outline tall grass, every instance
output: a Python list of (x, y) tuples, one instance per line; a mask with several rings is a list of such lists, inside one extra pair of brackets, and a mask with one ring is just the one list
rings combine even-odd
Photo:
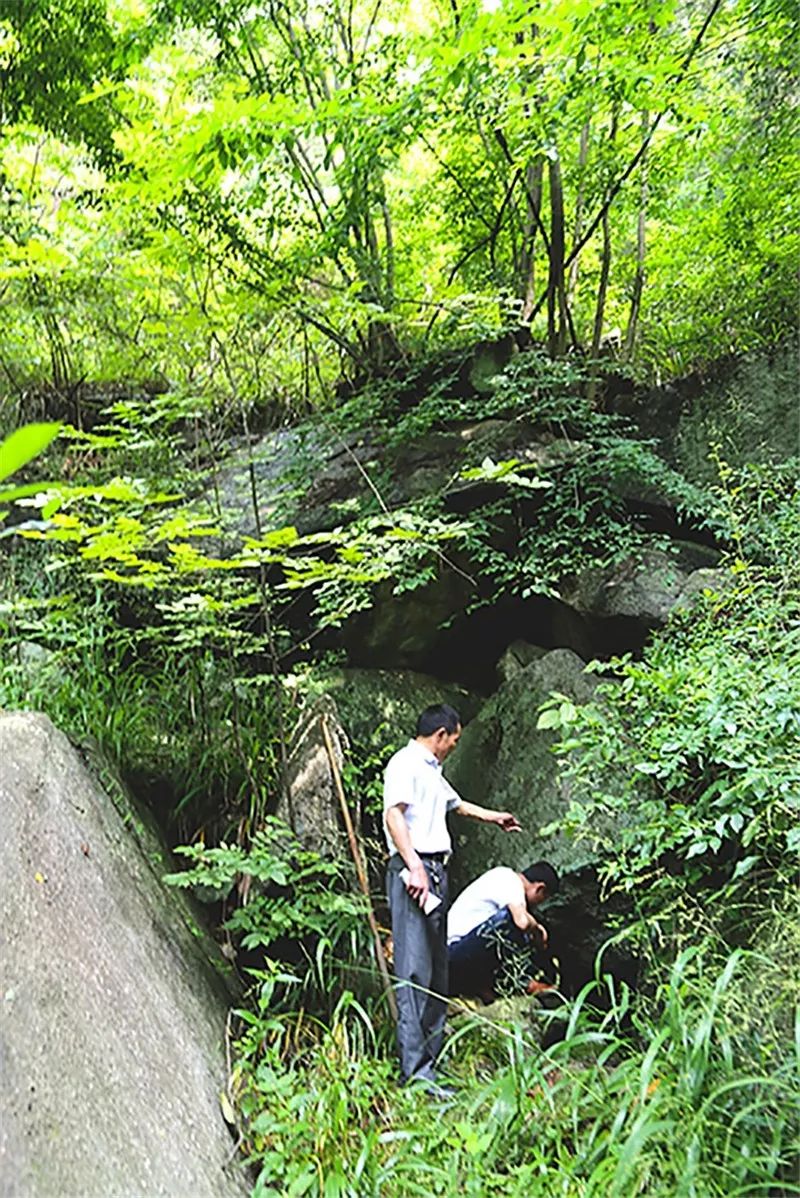
[[(414, 1089), (397, 1087), (390, 1040), (353, 996), (345, 993), (329, 1024), (311, 1027), (298, 1015), (281, 1018), (265, 1010), (250, 1023), (235, 1073), (250, 1157), (259, 1170), (255, 1196), (321, 1195), (325, 1198), (410, 1198), (414, 1195), (520, 1196), (698, 1198), (800, 1194), (798, 1167), (800, 1017), (786, 1040), (765, 1051), (753, 1033), (753, 1012), (743, 1018), (766, 971), (780, 984), (780, 972), (768, 958), (738, 950), (719, 962), (706, 945), (682, 952), (653, 996), (646, 998), (596, 984), (553, 1015), (529, 1004), (513, 1023), (466, 1014), (455, 1017), (443, 1061), (456, 1098), (440, 1105)], [(539, 1047), (539, 1024), (554, 1019), (563, 1021), (564, 1038), (545, 1051)], [(594, 1001), (602, 996), (610, 1009), (600, 1014)]]

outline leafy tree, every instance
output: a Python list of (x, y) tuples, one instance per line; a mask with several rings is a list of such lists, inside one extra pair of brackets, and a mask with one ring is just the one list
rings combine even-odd
[(112, 130), (116, 122), (109, 100), (86, 105), (82, 101), (97, 79), (120, 78), (126, 65), (125, 57), (108, 17), (106, 4), (100, 0), (26, 0), (22, 3), (5, 6), (0, 21), (0, 133), (19, 121), (30, 121), (43, 128), (79, 141), (88, 141), (103, 159), (107, 161), (112, 157)]
[[(418, 347), (485, 336), (522, 322), (556, 354), (578, 344), (594, 358), (609, 340), (643, 369), (681, 370), (693, 360), (780, 337), (792, 324), (795, 177), (791, 64), (797, 17), (787, 3), (708, 0), (708, 4), (557, 3), (539, 12), (522, 3), (434, 5), (423, 22), (406, 0), (382, 0), (378, 5), (222, 4), (212, 0), (166, 0), (153, 6), (148, 29), (121, 3), (108, 18), (98, 0), (78, 4), (17, 6), (3, 27), (8, 243), (17, 273), (4, 302), (20, 330), (4, 354), (13, 374), (33, 319), (44, 348), (29, 364), (62, 387), (89, 373), (163, 374), (188, 391), (227, 396), (237, 417), (253, 401), (272, 418), (292, 394), (303, 408), (333, 393), (337, 376), (383, 371)], [(43, 127), (62, 137), (59, 194), (40, 175), (57, 154)], [(89, 178), (71, 142), (88, 145), (106, 173)], [(40, 168), (24, 158), (24, 136), (39, 146)], [(46, 44), (52, 79), (35, 53)]]

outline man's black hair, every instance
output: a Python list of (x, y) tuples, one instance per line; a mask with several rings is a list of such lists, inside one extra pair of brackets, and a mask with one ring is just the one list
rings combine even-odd
[(545, 861), (540, 861), (531, 865), (522, 871), (524, 877), (531, 883), (541, 882), (545, 884), (548, 897), (551, 897), (558, 893), (560, 884), (558, 874), (552, 865)]
[(461, 719), (459, 713), (453, 708), (446, 704), (429, 706), (421, 712), (417, 720), (416, 731), (416, 737), (430, 737), (442, 727), (449, 734), (455, 733), (461, 725)]

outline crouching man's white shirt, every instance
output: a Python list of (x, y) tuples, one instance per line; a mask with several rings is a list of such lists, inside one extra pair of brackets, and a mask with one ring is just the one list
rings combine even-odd
[(453, 904), (448, 914), (447, 939), (449, 944), (461, 939), (502, 908), (512, 905), (525, 904), (525, 889), (518, 872), (509, 867), (500, 866), (489, 870), (466, 887)]
[(451, 841), (446, 821), (447, 812), (461, 805), (462, 799), (442, 774), (441, 763), (420, 742), (413, 740), (393, 755), (386, 766), (384, 777), (384, 831), (390, 854), (398, 851), (386, 827), (386, 814), (393, 806), (403, 806), (413, 848), (420, 853), (450, 853)]

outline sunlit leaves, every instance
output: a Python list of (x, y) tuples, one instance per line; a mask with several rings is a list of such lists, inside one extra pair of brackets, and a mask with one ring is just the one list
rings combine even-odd
[(543, 731), (560, 730), (566, 736), (571, 724), (575, 721), (577, 714), (577, 709), (573, 701), (565, 695), (555, 692), (543, 706), (537, 719), (537, 729)]
[[(787, 5), (752, 11), (732, 0), (717, 13), (710, 42), (679, 84), (681, 62), (706, 9), (649, 3), (467, 4), (420, 7), (396, 2), (316, 7), (311, 21), (303, 5), (163, 4), (148, 30), (111, 49), (114, 30), (93, 0), (62, 7), (63, 29), (45, 31), (66, 72), (40, 114), (24, 104), (16, 114), (51, 124), (56, 95), (66, 102), (58, 121), (113, 135), (124, 170), (90, 179), (71, 145), (56, 149), (30, 129), (37, 150), (14, 150), (8, 175), (22, 219), (0, 269), (18, 288), (8, 295), (15, 320), (4, 336), (3, 353), (40, 373), (49, 369), (48, 339), (59, 326), (69, 345), (75, 377), (116, 377), (151, 362), (171, 378), (206, 384), (262, 401), (279, 391), (287, 404), (323, 394), (338, 374), (340, 352), (361, 370), (424, 338), (466, 341), (519, 320), (528, 267), (547, 268), (544, 238), (529, 228), (524, 176), (538, 156), (559, 156), (569, 238), (577, 234), (578, 195), (587, 219), (640, 145), (642, 112), (664, 113), (648, 158), (647, 283), (643, 297), (641, 349), (646, 360), (682, 366), (700, 344), (710, 357), (753, 333), (763, 338), (786, 327), (794, 296), (791, 114), (781, 73), (793, 30)], [(630, 303), (638, 185), (616, 197), (610, 216), (614, 249), (605, 323), (624, 327)], [(597, 235), (583, 250), (570, 304), (578, 342), (589, 341), (599, 272)], [(49, 6), (36, 4), (24, 29), (9, 17), (5, 51), (24, 80), (32, 39)], [(54, 285), (32, 308), (25, 283), (41, 274)], [(79, 51), (69, 38), (78, 15), (85, 22)], [(59, 319), (48, 334), (39, 318), (45, 306)], [(580, 137), (589, 124), (587, 160), (579, 162)], [(218, 344), (225, 345), (230, 370), (220, 367)], [(762, 170), (782, 181), (763, 189)], [(64, 156), (59, 172), (47, 163), (53, 153)], [(550, 219), (545, 193), (541, 217), (545, 229)], [(300, 361), (313, 351), (319, 371)]]
[(256, 553), (261, 549), (272, 550), (289, 548), (299, 540), (297, 530), (294, 526), (287, 526), (282, 528), (271, 530), (259, 538), (245, 537), (244, 542), (244, 549)]
[(74, 261), (71, 255), (61, 246), (35, 235), (22, 242), (18, 242), (8, 236), (0, 238), (0, 254), (2, 261), (0, 268), (0, 279), (26, 278), (37, 273), (56, 273), (73, 265)]
[(521, 464), (518, 459), (511, 459), (496, 463), (488, 456), (483, 461), (480, 466), (467, 468), (461, 471), (460, 478), (472, 482), (501, 482), (522, 488), (537, 489), (545, 489), (553, 485), (551, 480), (535, 477), (531, 477), (529, 473), (532, 468), (529, 464)]

